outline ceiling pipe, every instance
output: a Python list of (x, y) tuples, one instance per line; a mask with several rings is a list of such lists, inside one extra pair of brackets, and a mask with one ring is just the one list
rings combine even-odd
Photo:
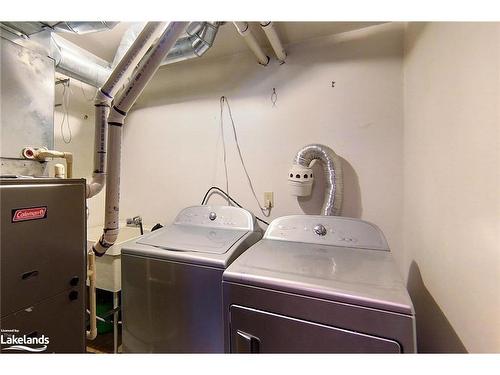
[(272, 21), (267, 21), (263, 22), (260, 22), (260, 25), (265, 34), (266, 35), (277, 58), (280, 62), (282, 64), (285, 62), (287, 55), (279, 37)]
[(255, 55), (259, 64), (264, 66), (268, 65), (270, 59), (264, 52), (258, 43), (255, 37), (250, 29), (248, 22), (233, 22), (236, 28), (239, 33), (244, 39), (247, 45), (250, 49)]
[(29, 36), (48, 29), (57, 32), (69, 32), (79, 34), (85, 34), (93, 32), (108, 31), (114, 28), (119, 22), (107, 22), (101, 21), (95, 22), (55, 21), (57, 22), (34, 21), (29, 22), (1, 22), (1, 24), (22, 34), (22, 35)]
[[(215, 40), (220, 24), (219, 22), (209, 23), (211, 22), (192, 22), (188, 27), (185, 34), (178, 40), (161, 63), (162, 67), (164, 65), (202, 56), (211, 48)], [(114, 58), (113, 65), (118, 61), (135, 39), (137, 36), (142, 26), (141, 22), (132, 25), (127, 29), (122, 38)]]
[(178, 39), (186, 29), (189, 24), (188, 22), (171, 22), (158, 40), (144, 58), (123, 91), (115, 100), (108, 119), (109, 132), (108, 137), (107, 170), (107, 177), (105, 207), (105, 222), (102, 236), (92, 247), (97, 256), (102, 256), (116, 241), (119, 231), (119, 211), (120, 177), (122, 129), (127, 114), (157, 70), (165, 57)]
[(203, 56), (212, 46), (215, 40), (220, 24), (219, 22), (209, 23), (211, 22), (198, 22), (198, 29), (191, 29), (191, 24), (187, 31), (188, 36), (179, 40), (163, 60), (161, 66), (193, 58), (197, 58)]
[(79, 34), (85, 34), (102, 31), (108, 31), (113, 29), (119, 22), (100, 21), (96, 22), (65, 21), (60, 21), (54, 24), (49, 25), (54, 31), (59, 32), (69, 32)]
[(55, 62), (55, 67), (56, 71), (70, 77), (95, 87), (100, 87), (110, 75), (112, 70), (108, 62), (54, 33), (51, 33), (51, 40), (50, 53)]
[[(51, 56), (55, 61), (56, 71), (70, 77), (98, 88), (102, 86), (120, 60), (136, 39), (144, 27), (145, 23), (139, 23), (131, 26), (125, 33), (121, 41), (112, 64), (111, 64), (58, 35), (53, 32), (51, 36)], [(216, 22), (212, 23), (206, 22), (192, 22), (188, 28), (185, 36), (179, 39), (167, 56), (163, 60), (161, 65), (164, 65), (202, 56), (211, 48), (215, 40), (219, 27), (220, 23)]]
[(95, 110), (95, 127), (94, 150), (94, 167), (92, 179), (87, 185), (86, 194), (86, 198), (91, 198), (100, 192), (105, 184), (106, 180), (106, 169), (107, 135), (108, 129), (107, 122), (112, 102), (115, 96), (124, 83), (130, 76), (133, 70), (147, 51), (159, 36), (165, 29), (167, 23), (157, 22), (150, 22), (145, 25), (142, 31), (137, 37), (128, 50), (117, 63), (115, 68), (104, 83), (99, 89), (94, 100)]
[[(70, 22), (60, 21), (58, 22), (1, 22), (2, 27), (7, 27), (22, 35), (29, 36), (45, 30), (52, 30), (50, 44), (50, 57), (54, 58), (56, 71), (69, 77), (73, 78), (97, 88), (101, 87), (106, 81), (115, 67), (133, 43), (144, 28), (145, 23), (137, 23), (133, 25), (125, 32), (112, 64), (104, 60), (60, 36), (55, 32), (67, 32), (81, 34), (86, 34), (92, 32), (109, 31), (119, 22)], [(178, 41), (161, 63), (164, 65), (202, 56), (213, 46), (221, 22), (191, 22), (185, 33)]]

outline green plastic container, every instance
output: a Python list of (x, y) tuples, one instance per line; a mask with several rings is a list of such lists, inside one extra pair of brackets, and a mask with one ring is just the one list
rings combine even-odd
[[(101, 317), (107, 314), (113, 307), (112, 299), (112, 295), (103, 291), (97, 290), (96, 297), (96, 315)], [(113, 330), (113, 323), (103, 322), (97, 319), (97, 330), (98, 334), (102, 334), (114, 331)], [(109, 320), (109, 317), (106, 319)]]

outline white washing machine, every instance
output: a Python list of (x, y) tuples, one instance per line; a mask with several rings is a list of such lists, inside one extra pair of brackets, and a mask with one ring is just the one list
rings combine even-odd
[(122, 245), (122, 322), (123, 352), (134, 353), (223, 353), (222, 275), (227, 266), (249, 247), (262, 238), (262, 231), (256, 223), (255, 217), (249, 212), (241, 208), (226, 206), (193, 206), (182, 210), (172, 224)]
[(416, 351), (415, 315), (411, 300), (382, 232), (373, 224), (356, 219), (328, 216), (314, 216), (299, 215), (278, 218), (271, 223), (262, 240), (250, 248), (227, 268), (223, 276), (223, 293), (225, 328), (225, 352), (298, 353), (411, 353)]

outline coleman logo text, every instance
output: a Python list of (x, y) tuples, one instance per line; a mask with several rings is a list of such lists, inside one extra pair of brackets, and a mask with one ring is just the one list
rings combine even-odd
[(47, 206), (41, 207), (26, 208), (18, 209), (12, 209), (12, 222), (17, 222), (30, 220), (34, 220), (46, 218), (47, 212)]

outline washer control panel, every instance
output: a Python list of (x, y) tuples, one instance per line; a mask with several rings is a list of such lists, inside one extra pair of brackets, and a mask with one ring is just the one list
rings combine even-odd
[(332, 216), (300, 215), (289, 216), (281, 217), (272, 221), (264, 236), (265, 239), (318, 244), (345, 247), (381, 250), (390, 250), (382, 232), (378, 227), (368, 222), (357, 219)]
[(177, 216), (173, 224), (204, 226), (218, 228), (242, 229), (246, 230), (253, 231), (255, 227), (255, 219), (252, 213), (244, 209), (231, 206), (213, 206), (204, 205), (200, 206), (193, 206), (183, 209)]

